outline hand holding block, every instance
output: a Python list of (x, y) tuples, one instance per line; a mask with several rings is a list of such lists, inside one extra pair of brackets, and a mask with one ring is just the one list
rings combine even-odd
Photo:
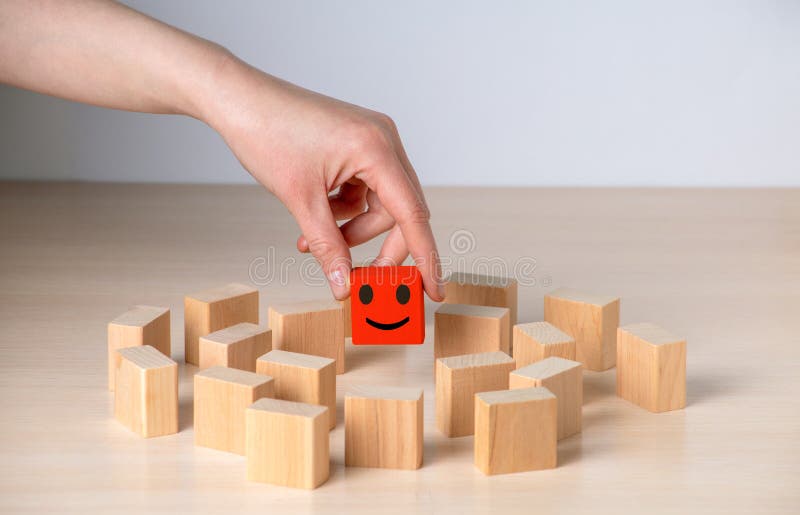
[(203, 369), (215, 366), (223, 366), (252, 372), (256, 372), (256, 359), (271, 349), (271, 330), (253, 323), (244, 322), (211, 333), (199, 338), (199, 367)]
[(194, 425), (195, 445), (245, 455), (245, 409), (259, 399), (265, 397), (273, 397), (273, 379), (267, 376), (232, 368), (217, 366), (199, 372), (194, 375)]
[(352, 340), (353, 345), (422, 344), (425, 338), (424, 298), (421, 275), (415, 266), (403, 266), (383, 267), (371, 266), (355, 268), (350, 273)]
[(440, 431), (450, 438), (470, 435), (474, 433), (474, 395), (479, 392), (509, 389), (509, 373), (515, 369), (515, 361), (502, 351), (484, 353), (456, 356), (437, 359), (435, 376), (436, 390), (436, 423)]
[(171, 356), (170, 331), (170, 312), (168, 308), (139, 305), (111, 321), (108, 325), (108, 378), (109, 390), (113, 391), (116, 371), (119, 364), (119, 356), (116, 351), (122, 348), (134, 346), (150, 345), (166, 356)]
[(442, 304), (435, 313), (434, 348), (434, 358), (486, 352), (500, 351), (510, 354), (510, 336), (509, 313), (508, 308), (459, 304)]
[(258, 308), (259, 304), (258, 291), (254, 288), (240, 284), (234, 283), (204, 291), (195, 294), (187, 295), (184, 300), (185, 358), (186, 363), (199, 365), (199, 338), (224, 328), (243, 322), (259, 323)]
[(329, 439), (327, 408), (320, 406), (281, 400), (262, 398), (246, 409), (246, 436), (247, 480), (255, 481), (296, 488), (314, 489), (328, 480), (330, 470)]
[(686, 340), (671, 334), (657, 325), (648, 323), (639, 323), (618, 328), (617, 353), (617, 395), (652, 412), (661, 412), (685, 408), (686, 402)]
[(509, 383), (510, 389), (536, 387), (545, 387), (556, 396), (558, 405), (557, 437), (559, 440), (580, 432), (582, 427), (583, 383), (583, 372), (581, 363), (558, 357), (549, 357), (543, 360), (519, 369), (511, 373)]
[(345, 465), (350, 466), (399, 469), (417, 469), (421, 466), (423, 457), (423, 391), (417, 388), (369, 387), (356, 387), (345, 395)]
[(513, 329), (513, 356), (519, 369), (520, 368), (551, 356), (556, 356), (575, 361), (576, 353), (576, 340), (548, 322), (534, 322), (515, 325)]
[(511, 326), (515, 325), (517, 320), (518, 288), (516, 280), (508, 277), (484, 275), (459, 272), (453, 272), (445, 281), (445, 303), (465, 304), (502, 307), (509, 308), (509, 320)]
[(115, 418), (133, 431), (144, 437), (162, 436), (178, 432), (178, 387), (177, 364), (151, 346), (135, 346), (121, 349), (117, 351), (120, 356), (120, 363), (116, 373), (115, 408)]
[(327, 357), (336, 361), (336, 374), (342, 374), (345, 370), (345, 361), (343, 315), (342, 308), (338, 301), (318, 300), (274, 305), (269, 307), (269, 324), (272, 331), (273, 348), (292, 352)]
[(329, 426), (332, 430), (336, 425), (336, 376), (335, 361), (328, 358), (279, 350), (274, 350), (258, 358), (257, 365), (257, 372), (273, 377), (275, 382), (275, 397), (279, 399), (324, 406), (328, 407)]
[(616, 331), (619, 324), (620, 302), (618, 298), (588, 294), (565, 288), (561, 288), (545, 296), (544, 307), (544, 319), (576, 339), (576, 360), (584, 364), (589, 370), (600, 371), (612, 368), (616, 361)]
[(488, 475), (555, 468), (557, 463), (557, 401), (555, 396), (545, 388), (536, 387), (492, 392), (483, 392), (475, 395), (475, 426), (474, 449), (475, 464), (483, 473)]

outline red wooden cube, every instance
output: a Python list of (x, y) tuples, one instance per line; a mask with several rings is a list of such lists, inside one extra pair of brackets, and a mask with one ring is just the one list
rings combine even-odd
[(397, 266), (395, 267), (364, 267), (352, 269), (350, 277), (351, 294), (352, 343), (356, 345), (409, 344), (423, 344), (425, 337), (425, 323), (422, 278), (415, 266)]

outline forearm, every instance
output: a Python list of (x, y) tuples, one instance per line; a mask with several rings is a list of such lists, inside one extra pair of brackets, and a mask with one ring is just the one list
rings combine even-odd
[(0, 5), (0, 82), (50, 95), (100, 106), (126, 110), (156, 113), (180, 113), (204, 119), (206, 104), (217, 76), (217, 70), (230, 64), (231, 56), (219, 46), (148, 17), (125, 6), (104, 0), (4, 0)]

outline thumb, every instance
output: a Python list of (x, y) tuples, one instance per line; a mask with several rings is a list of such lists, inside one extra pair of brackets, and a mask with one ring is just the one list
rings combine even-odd
[(327, 195), (314, 195), (309, 199), (300, 202), (301, 205), (292, 211), (307, 241), (309, 250), (319, 263), (327, 279), (334, 297), (340, 300), (346, 298), (349, 294), (348, 280), (351, 267), (351, 259), (350, 250), (344, 239), (331, 210)]

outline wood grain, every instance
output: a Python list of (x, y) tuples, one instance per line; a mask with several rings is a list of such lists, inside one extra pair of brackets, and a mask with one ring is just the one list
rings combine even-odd
[(185, 359), (186, 363), (199, 365), (199, 338), (214, 332), (240, 323), (247, 322), (255, 324), (259, 324), (259, 302), (258, 291), (251, 286), (235, 283), (231, 283), (184, 296), (184, 325)]
[(541, 387), (546, 388), (555, 395), (558, 401), (558, 408), (557, 435), (559, 440), (580, 432), (582, 428), (583, 388), (583, 372), (581, 363), (563, 358), (552, 356), (512, 372), (509, 379), (509, 388), (514, 389), (518, 388)]
[(214, 367), (200, 371), (194, 375), (194, 427), (195, 445), (206, 447), (242, 455), (245, 455), (245, 410), (258, 399), (266, 397), (274, 397), (274, 382), (272, 377), (238, 369), (221, 366)]
[(509, 312), (508, 308), (462, 304), (444, 303), (436, 310), (435, 315), (434, 354), (435, 358), (487, 352), (500, 351), (510, 355), (510, 331)]
[(575, 339), (548, 322), (534, 322), (523, 324), (518, 324), (513, 327), (513, 355), (518, 369), (551, 356), (556, 356), (575, 361), (576, 353), (576, 344)]
[(336, 361), (336, 374), (343, 374), (345, 370), (344, 323), (343, 309), (340, 303), (334, 300), (313, 300), (269, 305), (269, 325), (273, 332), (273, 348), (293, 352), (327, 357)]
[(664, 329), (652, 323), (636, 323), (618, 328), (617, 347), (618, 362), (617, 379), (617, 395), (652, 412), (661, 412), (685, 408), (686, 403), (686, 359), (687, 347), (685, 339), (673, 335)]
[(120, 357), (115, 380), (116, 388), (114, 394), (114, 415), (117, 420), (139, 435), (146, 438), (173, 434), (178, 431), (178, 378), (177, 363), (151, 346), (145, 345), (122, 348), (117, 351)]
[(163, 307), (138, 305), (112, 320), (108, 325), (108, 380), (109, 390), (113, 392), (116, 372), (119, 365), (119, 355), (116, 351), (122, 348), (133, 346), (150, 345), (166, 356), (171, 356), (170, 309)]
[(474, 395), (479, 392), (509, 389), (509, 373), (515, 369), (515, 360), (503, 352), (491, 352), (440, 358), (436, 360), (435, 378), (436, 396), (436, 424), (440, 431), (449, 437), (459, 437), (474, 434)]
[(328, 408), (329, 426), (332, 430), (337, 424), (336, 405), (336, 375), (335, 360), (318, 356), (289, 352), (276, 349), (258, 358), (257, 363), (257, 373), (273, 377), (275, 381), (275, 398), (324, 406)]
[(296, 488), (313, 489), (326, 482), (330, 474), (330, 464), (327, 407), (275, 399), (261, 398), (246, 409), (246, 441), (247, 475), (248, 480)]
[(247, 322), (243, 322), (214, 332), (199, 338), (199, 367), (203, 369), (220, 366), (255, 372), (257, 358), (271, 350), (271, 330), (266, 327)]
[(531, 387), (518, 389), (479, 393), (475, 395), (475, 419), (474, 458), (476, 467), (487, 475), (502, 474), (538, 470), (557, 467), (557, 399), (548, 389), (541, 387)]

